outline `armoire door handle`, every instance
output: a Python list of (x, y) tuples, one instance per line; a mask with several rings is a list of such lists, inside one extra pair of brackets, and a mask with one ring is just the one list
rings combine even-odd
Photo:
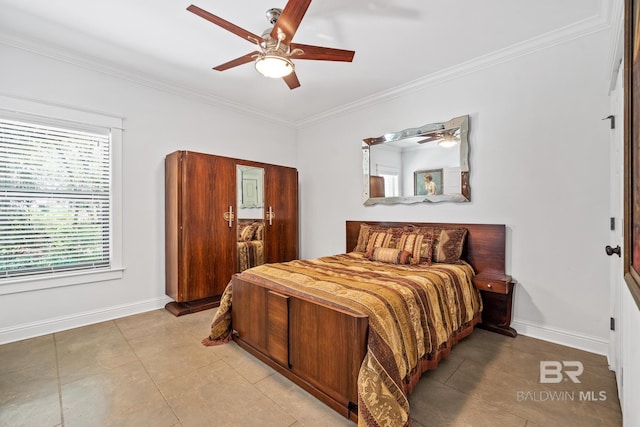
[(621, 249), (619, 245), (614, 248), (613, 248), (609, 245), (608, 244), (605, 248), (606, 254), (610, 256), (614, 255), (612, 254), (617, 254), (620, 258), (621, 254)]
[(275, 217), (275, 213), (272, 209), (272, 206), (269, 206), (269, 209), (266, 215), (266, 219), (268, 220), (270, 227), (273, 223), (273, 218)]
[(223, 216), (224, 220), (227, 221), (230, 228), (232, 227), (233, 221), (234, 219), (233, 206), (229, 206), (229, 211), (224, 213)]

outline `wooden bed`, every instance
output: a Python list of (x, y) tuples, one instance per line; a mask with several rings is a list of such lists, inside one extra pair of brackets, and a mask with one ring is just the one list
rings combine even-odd
[[(233, 300), (229, 316), (231, 321), (234, 341), (241, 347), (306, 390), (333, 409), (354, 421), (358, 421), (358, 384), (359, 374), (368, 351), (369, 317), (356, 311), (341, 308), (313, 297), (272, 287), (259, 280), (248, 280), (246, 274), (238, 274), (233, 277), (228, 298), (221, 305), (221, 311)], [(505, 276), (505, 225), (421, 223), (412, 222), (411, 227), (464, 227), (468, 232), (461, 258), (471, 265), (476, 274), (473, 284), (481, 288), (483, 296), (487, 292), (510, 296), (513, 284), (509, 276)], [(446, 356), (454, 344), (472, 331), (475, 324), (481, 320), (478, 315), (427, 360), (423, 361), (417, 377), (425, 370), (434, 368), (442, 357)], [(490, 324), (488, 328), (514, 336), (515, 332), (505, 322), (505, 304), (500, 298), (497, 302), (490, 300), (484, 304), (483, 316), (503, 324)], [(346, 221), (346, 252), (351, 252), (357, 244), (362, 221)], [(365, 221), (369, 226), (400, 227), (410, 225), (407, 223)], [(406, 385), (409, 394), (416, 383)], [(368, 418), (364, 425), (377, 425)], [(213, 330), (216, 323), (215, 317), (211, 338), (215, 339)]]

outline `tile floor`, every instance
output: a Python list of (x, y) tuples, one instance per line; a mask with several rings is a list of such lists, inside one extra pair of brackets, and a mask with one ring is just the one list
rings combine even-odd
[[(204, 347), (199, 342), (206, 334), (215, 309), (176, 318), (163, 309), (0, 346), (0, 426), (83, 426), (187, 427), (196, 426), (355, 426), (232, 343), (216, 347)], [(477, 329), (472, 335), (458, 344), (447, 359), (436, 370), (426, 373), (410, 398), (414, 426), (546, 426), (621, 426), (621, 415), (613, 373), (609, 371), (604, 357), (522, 336), (513, 339)], [(584, 367), (580, 385), (566, 380), (558, 384), (540, 384), (540, 365), (542, 360), (580, 361)]]

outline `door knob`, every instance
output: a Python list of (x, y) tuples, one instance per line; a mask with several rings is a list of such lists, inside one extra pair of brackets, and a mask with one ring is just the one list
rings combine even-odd
[(620, 258), (621, 254), (621, 249), (619, 245), (614, 248), (613, 248), (609, 245), (608, 244), (605, 248), (606, 254), (610, 256), (614, 254), (617, 254)]

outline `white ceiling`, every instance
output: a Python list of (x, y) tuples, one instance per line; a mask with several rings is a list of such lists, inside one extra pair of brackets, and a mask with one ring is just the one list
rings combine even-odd
[(0, 0), (0, 42), (39, 51), (97, 69), (178, 92), (225, 103), (295, 125), (395, 92), (455, 69), (497, 59), (514, 52), (601, 29), (606, 25), (610, 0), (315, 0), (310, 6), (294, 38), (294, 42), (356, 51), (353, 63), (304, 60), (294, 61), (301, 87), (291, 91), (282, 80), (266, 78), (257, 73), (251, 63), (222, 72), (211, 70), (216, 66), (255, 50), (251, 43), (187, 11), (192, 3), (259, 36), (270, 25), (265, 16), (266, 9), (286, 6), (286, 0), (154, 0)]

